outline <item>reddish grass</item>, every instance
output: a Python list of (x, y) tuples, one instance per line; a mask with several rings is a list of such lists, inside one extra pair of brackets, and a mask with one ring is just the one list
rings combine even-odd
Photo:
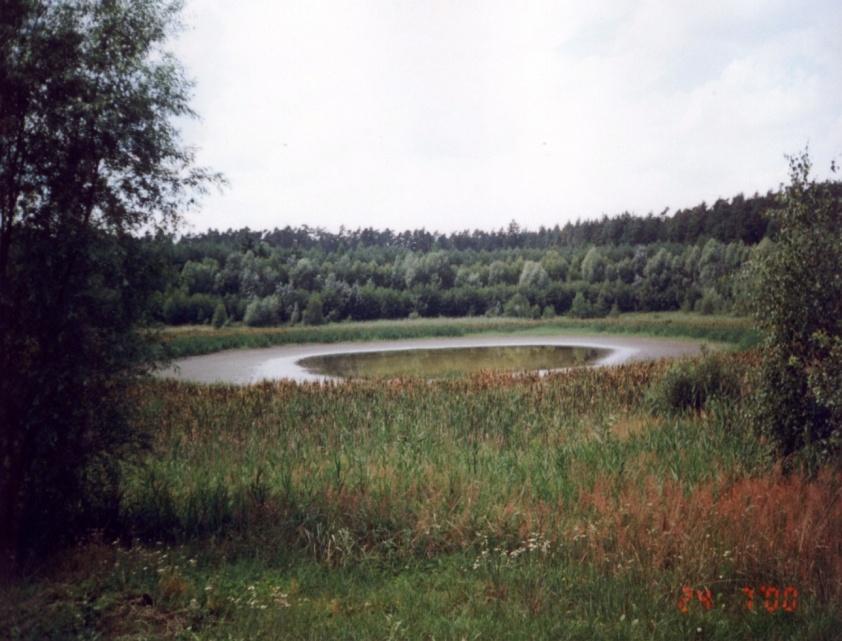
[(777, 469), (763, 476), (729, 481), (723, 480), (687, 493), (676, 482), (668, 481), (661, 484), (650, 478), (642, 489), (623, 489), (617, 497), (607, 481), (598, 482), (593, 490), (581, 493), (580, 507), (589, 515), (584, 525), (577, 526), (575, 533), (582, 542), (583, 554), (608, 567), (621, 567), (628, 563), (655, 571), (675, 569), (687, 577), (688, 583), (707, 585), (724, 581), (738, 581), (795, 585), (802, 594), (809, 594), (823, 602), (842, 599), (842, 473), (825, 471), (813, 480), (797, 474), (786, 475)]

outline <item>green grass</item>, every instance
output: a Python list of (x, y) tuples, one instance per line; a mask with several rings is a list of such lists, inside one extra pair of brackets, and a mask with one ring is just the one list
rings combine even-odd
[[(748, 429), (744, 402), (731, 396), (711, 400), (700, 410), (659, 417), (650, 413), (645, 398), (669, 366), (662, 363), (638, 363), (604, 370), (577, 370), (541, 378), (483, 374), (465, 380), (366, 382), (327, 385), (280, 383), (243, 387), (151, 381), (138, 391), (141, 424), (153, 434), (153, 449), (142, 466), (130, 467), (122, 511), (113, 529), (37, 568), (37, 573), (0, 593), (0, 638), (347, 639), (832, 639), (842, 624), (840, 577), (842, 570), (842, 476), (829, 470), (812, 479), (779, 473), (766, 446)], [(796, 612), (745, 610), (743, 586), (797, 586), (801, 597)], [(750, 394), (751, 353), (709, 355), (735, 374), (744, 394)], [(716, 607), (708, 611), (695, 601), (685, 615), (676, 607), (684, 585), (711, 589)]]
[(577, 319), (562, 317), (545, 320), (532, 320), (501, 318), (421, 319), (413, 320), (336, 323), (313, 327), (305, 326), (267, 328), (228, 327), (216, 330), (208, 326), (190, 326), (165, 329), (162, 334), (170, 356), (176, 358), (238, 348), (256, 348), (298, 343), (326, 343), (352, 341), (389, 340), (434, 337), (456, 337), (471, 334), (528, 333), (561, 333), (566, 332), (589, 333), (632, 334), (668, 337), (681, 337), (736, 344), (742, 347), (749, 347), (757, 343), (758, 335), (749, 319), (726, 316), (706, 316), (676, 312), (625, 314), (615, 318), (591, 319)]
[[(665, 572), (659, 585), (643, 587), (633, 572), (607, 580), (602, 573), (560, 556), (533, 554), (502, 563), (477, 567), (475, 554), (452, 554), (429, 561), (413, 561), (398, 567), (371, 563), (342, 568), (327, 568), (297, 557), (271, 563), (239, 559), (220, 564), (214, 553), (158, 548), (120, 548), (101, 546), (89, 549), (85, 560), (103, 567), (76, 571), (80, 582), (55, 587), (49, 620), (41, 610), (26, 610), (30, 617), (19, 630), (34, 639), (61, 638), (157, 638), (254, 640), (265, 639), (582, 639), (667, 640), (680, 639), (833, 639), (838, 621), (820, 606), (806, 602), (795, 613), (747, 614), (741, 611), (744, 597), (732, 588), (716, 590), (716, 607), (708, 612), (696, 607), (684, 615), (676, 609), (678, 575)], [(24, 609), (35, 604), (24, 600)]]

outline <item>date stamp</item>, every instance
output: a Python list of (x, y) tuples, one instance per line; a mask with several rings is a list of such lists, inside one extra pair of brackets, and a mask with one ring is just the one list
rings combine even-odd
[[(798, 607), (799, 591), (793, 586), (786, 586), (782, 588), (774, 585), (762, 585), (756, 588), (752, 586), (743, 586), (740, 592), (744, 598), (742, 605), (746, 611), (764, 611), (770, 614), (780, 611), (791, 613), (796, 611)], [(692, 608), (698, 608), (702, 611), (711, 610), (714, 606), (714, 594), (709, 588), (697, 589), (692, 586), (684, 585), (681, 590), (677, 604), (677, 609), (684, 614), (689, 614)]]

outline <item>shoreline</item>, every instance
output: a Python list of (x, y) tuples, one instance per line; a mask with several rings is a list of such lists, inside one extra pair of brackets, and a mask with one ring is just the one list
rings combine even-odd
[(159, 377), (199, 383), (217, 383), (247, 385), (266, 380), (291, 380), (299, 382), (338, 380), (322, 375), (314, 374), (297, 364), (299, 360), (309, 357), (341, 354), (420, 349), (446, 349), (463, 347), (552, 346), (588, 347), (612, 350), (589, 367), (603, 367), (644, 360), (654, 360), (694, 355), (700, 353), (704, 340), (655, 338), (626, 335), (597, 335), (585, 333), (549, 333), (547, 334), (482, 335), (445, 338), (440, 337), (393, 340), (379, 340), (363, 342), (315, 343), (248, 349), (235, 349), (178, 359), (155, 374)]

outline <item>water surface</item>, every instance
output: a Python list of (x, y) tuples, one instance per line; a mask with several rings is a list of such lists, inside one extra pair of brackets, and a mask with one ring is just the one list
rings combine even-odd
[[(580, 364), (591, 366), (610, 366), (637, 360), (671, 358), (698, 353), (701, 344), (697, 341), (627, 336), (588, 335), (572, 333), (555, 333), (544, 335), (496, 335), (355, 342), (289, 345), (264, 348), (231, 350), (180, 359), (158, 373), (158, 375), (196, 382), (246, 384), (267, 380), (324, 381), (343, 377), (315, 373), (301, 364), (313, 357), (354, 353), (428, 351), (441, 349), (531, 347), (537, 346), (597, 349), (602, 355)], [(556, 369), (558, 361), (543, 364), (543, 369)], [(542, 368), (541, 362), (533, 367)]]
[(324, 376), (343, 378), (386, 378), (401, 377), (444, 378), (460, 376), (486, 370), (513, 372), (547, 371), (590, 364), (604, 355), (610, 350), (581, 346), (533, 345), (486, 346), (424, 349), (411, 349), (330, 354), (307, 357), (296, 363), (311, 373)]

